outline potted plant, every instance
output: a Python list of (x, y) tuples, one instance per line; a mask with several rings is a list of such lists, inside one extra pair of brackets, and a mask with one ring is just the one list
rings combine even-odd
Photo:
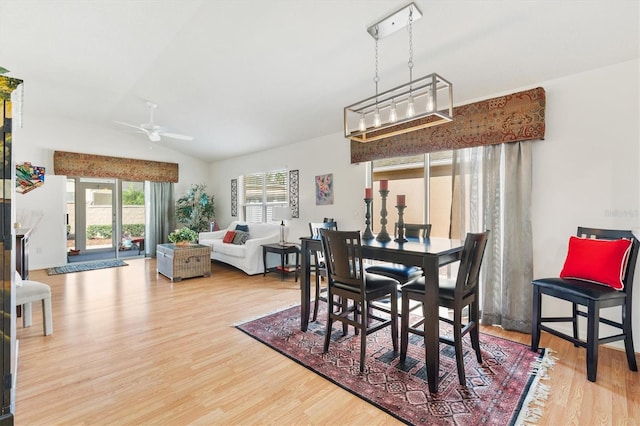
[(206, 184), (193, 184), (185, 195), (177, 200), (176, 207), (176, 219), (179, 224), (183, 225), (197, 233), (209, 231), (211, 221), (213, 220), (215, 211), (214, 206), (214, 197), (206, 194)]
[(177, 245), (188, 245), (196, 241), (198, 234), (194, 231), (186, 227), (182, 227), (171, 232), (168, 236), (169, 241)]

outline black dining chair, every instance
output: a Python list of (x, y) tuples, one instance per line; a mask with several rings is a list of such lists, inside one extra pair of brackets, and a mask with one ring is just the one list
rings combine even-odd
[[(625, 350), (630, 371), (637, 371), (632, 332), (632, 290), (638, 250), (640, 244), (630, 231), (578, 227), (576, 236), (602, 240), (630, 239), (630, 250), (626, 256), (626, 265), (622, 263), (625, 259), (618, 257), (619, 261), (611, 265), (615, 273), (620, 277), (620, 270), (623, 270), (621, 282), (624, 288), (618, 289), (586, 280), (566, 277), (543, 278), (532, 281), (533, 289), (533, 313), (531, 351), (537, 351), (539, 347), (540, 331), (544, 331), (571, 342), (577, 347), (585, 347), (587, 351), (586, 361), (588, 381), (596, 382), (599, 345), (615, 341), (624, 340)], [(556, 317), (542, 317), (542, 295), (548, 296), (572, 302), (572, 316)], [(621, 307), (621, 322), (599, 317), (601, 308)], [(566, 334), (542, 323), (572, 322), (573, 336)], [(603, 338), (599, 337), (600, 324), (605, 324), (620, 330), (619, 334)], [(579, 337), (578, 324), (578, 317), (587, 317), (586, 341)], [(580, 275), (579, 271), (568, 271), (567, 266), (571, 252), (571, 241), (569, 251), (561, 276), (565, 274), (574, 276)], [(587, 253), (577, 253), (584, 259)], [(599, 254), (597, 261), (606, 257)]]
[[(462, 345), (462, 337), (469, 332), (478, 363), (482, 362), (479, 340), (479, 275), (486, 246), (488, 240), (489, 230), (482, 233), (468, 233), (466, 237), (464, 247), (461, 253), (459, 267), (456, 279), (450, 279), (446, 277), (439, 277), (439, 306), (453, 310), (453, 319), (439, 316), (439, 320), (447, 323), (453, 326), (453, 339), (447, 336), (439, 336), (439, 342), (454, 346), (455, 351), (459, 383), (465, 386), (465, 375)], [(408, 345), (408, 334), (413, 333), (424, 337), (424, 331), (421, 327), (424, 323), (427, 315), (438, 315), (437, 313), (425, 312), (423, 303), (423, 318), (410, 324), (410, 315), (401, 315), (401, 343), (400, 362), (405, 362)], [(425, 277), (421, 276), (402, 286), (402, 312), (409, 312), (410, 300), (422, 302), (425, 296)], [(468, 321), (464, 325), (462, 319), (463, 309), (468, 306)]]
[[(327, 272), (323, 251), (313, 251), (314, 266), (313, 264), (316, 284), (313, 316), (312, 317), (312, 321), (316, 321), (320, 300), (327, 300), (320, 295), (326, 292), (327, 287), (322, 287), (322, 278), (327, 278)], [(320, 239), (320, 229), (338, 230), (337, 222), (332, 220), (328, 221), (326, 220), (322, 222), (309, 222), (310, 237)]]
[[(366, 272), (363, 267), (361, 238), (359, 231), (333, 231), (324, 229), (320, 231), (328, 274), (327, 315), (327, 323), (324, 347), (324, 353), (328, 352), (332, 331), (333, 321), (339, 321), (343, 323), (343, 335), (347, 334), (345, 329), (350, 325), (354, 327), (356, 334), (361, 333), (360, 364), (360, 371), (364, 372), (365, 367), (366, 341), (368, 335), (390, 325), (394, 353), (397, 352), (397, 340), (398, 336), (397, 319), (398, 315), (397, 300), (397, 291), (398, 281), (390, 278)], [(391, 314), (383, 317), (371, 302), (388, 298), (391, 302)], [(338, 296), (340, 301), (336, 302), (334, 296)]]
[[(422, 269), (416, 266), (385, 262), (381, 262), (367, 267), (368, 272), (386, 276), (398, 280), (400, 284), (403, 284), (422, 275), (423, 273)], [(404, 224), (404, 234), (406, 238), (427, 239), (430, 237), (431, 228), (432, 224)], [(398, 235), (398, 222), (395, 225), (395, 234)]]

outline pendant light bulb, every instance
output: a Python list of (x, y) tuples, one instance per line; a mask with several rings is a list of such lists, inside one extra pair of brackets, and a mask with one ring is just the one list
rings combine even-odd
[(431, 88), (429, 88), (427, 92), (427, 96), (426, 109), (427, 112), (431, 112), (434, 111), (434, 104), (433, 93)]
[(392, 100), (390, 105), (389, 122), (394, 123), (397, 121), (397, 113), (396, 104), (394, 100)]
[(378, 107), (375, 108), (374, 117), (374, 127), (376, 127), (376, 128), (381, 126), (381, 120), (380, 113)]
[(366, 131), (366, 125), (364, 113), (362, 113), (359, 122), (359, 130), (362, 131)]
[(414, 103), (413, 96), (410, 95), (408, 98), (407, 108), (406, 113), (406, 117), (408, 118), (412, 118), (415, 114), (415, 108)]

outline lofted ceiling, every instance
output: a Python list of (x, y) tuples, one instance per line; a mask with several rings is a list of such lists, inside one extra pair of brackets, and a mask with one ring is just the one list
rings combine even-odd
[[(176, 132), (193, 136), (193, 141), (162, 140), (168, 147), (211, 162), (342, 131), (342, 108), (374, 94), (374, 41), (366, 30), (368, 25), (409, 2), (391, 0), (0, 0), (0, 65), (12, 71), (9, 75), (25, 80), (24, 114), (35, 117), (41, 114), (92, 124), (125, 135), (136, 130), (112, 123), (117, 120), (137, 124), (148, 122), (145, 99), (158, 103), (154, 121)], [(415, 0), (425, 17), (413, 24), (414, 77), (436, 72), (453, 82), (455, 105), (639, 57), (640, 2), (636, 0), (536, 0)], [(408, 82), (408, 39), (406, 31), (400, 31), (379, 42), (380, 91)], [(594, 97), (607, 86), (594, 87)]]

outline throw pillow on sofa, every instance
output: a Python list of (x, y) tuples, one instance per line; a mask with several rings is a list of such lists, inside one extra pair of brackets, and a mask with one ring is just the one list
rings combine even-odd
[(235, 230), (238, 231), (249, 232), (249, 226), (245, 224), (246, 225), (237, 224)]
[(242, 245), (246, 243), (246, 242), (249, 238), (249, 234), (248, 232), (240, 231), (235, 231), (235, 236), (233, 240), (233, 244), (240, 245)]
[(223, 239), (223, 243), (233, 243), (233, 241), (235, 237), (236, 232), (234, 231), (227, 231)]

